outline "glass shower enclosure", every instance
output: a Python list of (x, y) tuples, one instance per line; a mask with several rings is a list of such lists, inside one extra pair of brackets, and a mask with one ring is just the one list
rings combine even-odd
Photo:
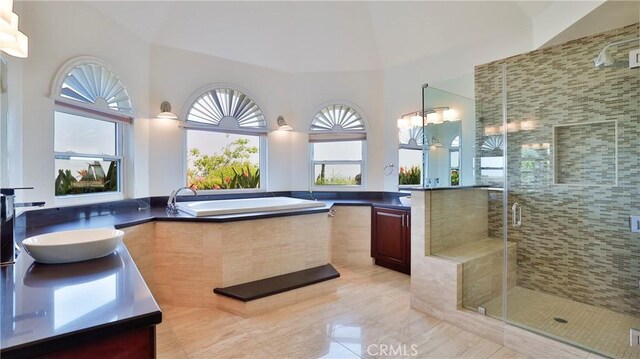
[[(474, 107), (473, 136), (465, 135), (465, 121), (461, 121), (460, 173), (461, 183), (484, 187), (482, 198), (470, 204), (468, 218), (459, 219), (464, 226), (478, 228), (475, 232), (458, 229), (456, 233), (438, 233), (438, 223), (431, 222), (431, 253), (463, 261), (463, 307), (500, 319), (504, 322), (605, 356), (619, 358), (640, 358), (640, 348), (631, 340), (640, 327), (640, 233), (634, 229), (640, 218), (640, 68), (630, 68), (626, 62), (630, 50), (638, 48), (640, 33), (640, 23), (478, 66), (474, 70)], [(457, 202), (454, 196), (442, 201), (436, 196), (430, 211), (445, 213), (450, 205), (469, 205)], [(441, 92), (423, 88), (426, 114), (433, 107), (444, 106), (436, 101)], [(431, 171), (432, 167), (446, 162), (450, 172), (452, 160), (434, 156), (426, 180), (444, 176), (441, 170)], [(594, 60), (609, 43), (609, 54), (615, 61), (594, 66)], [(437, 132), (426, 126), (426, 138)], [(471, 137), (472, 145), (464, 145)]]

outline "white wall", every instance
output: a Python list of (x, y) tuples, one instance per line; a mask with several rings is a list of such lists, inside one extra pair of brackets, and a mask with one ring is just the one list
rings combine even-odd
[[(126, 154), (128, 166), (136, 169), (128, 173), (127, 196), (132, 197), (146, 196), (148, 186), (146, 158), (146, 121), (148, 110), (149, 46), (83, 2), (19, 2), (15, 8), (20, 17), (20, 29), (29, 36), (30, 50), (28, 59), (15, 59), (10, 64), (9, 77), (14, 85), (16, 80), (22, 84), (21, 100), (11, 101), (21, 107), (14, 110), (22, 115), (12, 119), (22, 133), (22, 144), (17, 143), (13, 149), (22, 155), (22, 168), (17, 164), (12, 164), (10, 170), (21, 173), (17, 175), (11, 174), (11, 186), (34, 186), (34, 190), (24, 192), (18, 199), (46, 201), (48, 206), (74, 204), (76, 199), (56, 199), (54, 195), (53, 124), (54, 102), (49, 96), (51, 83), (59, 67), (72, 58), (83, 55), (97, 56), (112, 65), (112, 69), (126, 86), (133, 101), (137, 114), (131, 135), (140, 151), (129, 150)], [(106, 200), (109, 196), (98, 196), (95, 201)], [(20, 91), (19, 86), (15, 86), (15, 91)], [(14, 65), (18, 60), (21, 65)]]

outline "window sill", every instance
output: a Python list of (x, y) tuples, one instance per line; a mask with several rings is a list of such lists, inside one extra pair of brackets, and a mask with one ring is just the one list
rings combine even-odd
[(220, 189), (218, 190), (196, 190), (199, 195), (218, 195), (239, 194), (263, 193), (265, 193), (268, 191), (264, 189)]
[(102, 193), (86, 194), (76, 195), (56, 196), (53, 202), (53, 207), (58, 206), (68, 206), (88, 204), (107, 202), (114, 201), (123, 200), (124, 196), (122, 192), (117, 192), (115, 193)]
[(312, 185), (311, 190), (315, 192), (329, 191), (334, 192), (339, 192), (344, 191), (342, 192), (357, 191), (366, 191), (365, 186), (362, 185), (358, 186), (351, 186), (347, 185), (339, 186), (331, 186), (327, 185), (329, 186), (313, 186)]

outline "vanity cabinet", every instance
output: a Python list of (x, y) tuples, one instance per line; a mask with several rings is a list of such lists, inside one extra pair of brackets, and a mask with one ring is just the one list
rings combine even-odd
[(376, 207), (372, 207), (371, 255), (374, 260), (375, 264), (391, 269), (405, 273), (410, 275), (410, 260), (411, 212), (407, 210)]

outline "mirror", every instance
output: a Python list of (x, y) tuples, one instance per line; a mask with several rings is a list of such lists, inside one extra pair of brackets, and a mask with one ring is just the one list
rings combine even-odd
[(474, 159), (475, 149), (475, 109), (473, 73), (432, 85), (423, 85), (423, 113), (425, 117), (423, 152), (424, 156), (424, 176), (422, 181), (423, 187), (441, 187), (475, 185)]

